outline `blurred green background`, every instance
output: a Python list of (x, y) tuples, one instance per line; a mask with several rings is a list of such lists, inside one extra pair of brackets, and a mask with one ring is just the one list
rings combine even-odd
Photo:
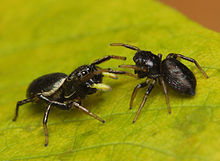
[[(21, 0), (19, 1), (1, 1), (0, 10), (0, 131), (0, 160), (76, 160), (84, 161), (101, 160), (105, 161), (116, 160), (125, 161), (160, 160), (169, 160), (198, 161), (196, 160), (215, 161), (220, 160), (219, 147), (220, 141), (219, 137), (220, 131), (220, 101), (219, 97), (220, 65), (220, 34), (208, 30), (189, 20), (174, 10), (154, 0), (91, 1), (87, 0), (76, 1), (68, 0)], [(120, 76), (119, 80), (104, 79), (105, 83), (111, 85), (114, 90), (104, 93), (100, 92), (87, 98), (84, 102), (85, 107), (105, 119), (106, 123), (102, 124), (82, 113), (77, 111), (63, 111), (56, 108), (52, 109), (48, 120), (49, 140), (49, 146), (44, 148), (44, 135), (42, 123), (44, 106), (29, 104), (21, 107), (17, 122), (12, 122), (16, 102), (25, 98), (25, 92), (28, 85), (34, 78), (47, 73), (58, 72), (70, 73), (76, 68), (81, 65), (90, 63), (94, 60), (110, 54), (127, 56), (128, 60), (125, 62), (117, 60), (113, 60), (101, 65), (103, 67), (110, 67), (117, 69), (118, 64), (133, 64), (132, 59), (134, 55), (133, 51), (123, 48), (108, 46), (113, 42), (122, 42), (132, 44), (155, 53), (162, 53), (164, 59), (169, 52), (179, 53), (196, 59), (211, 78), (205, 79), (193, 64), (183, 61), (194, 73), (197, 79), (197, 85), (196, 96), (191, 98), (179, 95), (169, 89), (170, 101), (173, 113), (168, 115), (162, 88), (158, 84), (151, 94), (137, 122), (131, 124), (145, 90), (140, 90), (134, 103), (135, 108), (128, 111), (128, 105), (132, 91), (135, 85), (142, 81), (124, 76)]]

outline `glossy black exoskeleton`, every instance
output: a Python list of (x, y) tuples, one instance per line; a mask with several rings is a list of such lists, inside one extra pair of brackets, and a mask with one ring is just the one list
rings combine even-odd
[(207, 79), (208, 75), (205, 73), (197, 62), (197, 61), (191, 58), (183, 56), (184, 55), (171, 53), (165, 58), (167, 59), (162, 60), (162, 55), (160, 54), (156, 55), (149, 51), (140, 50), (138, 47), (126, 44), (118, 43), (112, 43), (111, 46), (123, 46), (130, 49), (137, 51), (133, 59), (136, 65), (121, 65), (118, 67), (125, 68), (130, 68), (134, 69), (135, 74), (137, 74), (139, 78), (147, 77), (146, 81), (137, 85), (134, 89), (131, 97), (130, 104), (130, 109), (132, 109), (133, 101), (136, 95), (137, 91), (141, 88), (146, 87), (151, 79), (151, 82), (145, 94), (141, 104), (135, 117), (132, 123), (136, 122), (137, 119), (146, 101), (148, 96), (152, 90), (157, 80), (162, 84), (168, 108), (168, 112), (171, 113), (171, 110), (167, 90), (165, 83), (173, 89), (179, 93), (182, 93), (187, 95), (194, 96), (195, 94), (196, 83), (196, 79), (193, 73), (183, 64), (176, 58), (181, 58), (194, 63)]
[(29, 86), (27, 90), (27, 99), (22, 100), (17, 102), (15, 114), (13, 121), (16, 121), (18, 114), (19, 106), (31, 102), (44, 102), (48, 105), (43, 119), (43, 125), (45, 133), (45, 146), (49, 145), (48, 144), (48, 138), (47, 123), (48, 117), (51, 107), (55, 106), (61, 109), (65, 110), (69, 110), (75, 108), (79, 110), (104, 123), (104, 120), (92, 113), (81, 105), (81, 99), (85, 98), (85, 96), (95, 93), (98, 89), (107, 90), (111, 88), (103, 83), (102, 85), (102, 80), (103, 76), (108, 76), (115, 79), (118, 77), (114, 74), (127, 74), (133, 76), (130, 73), (121, 71), (115, 71), (109, 68), (103, 69), (97, 66), (99, 64), (105, 61), (112, 59), (117, 59), (126, 60), (126, 57), (115, 56), (111, 55), (112, 56), (107, 56), (97, 60), (96, 59), (92, 64), (80, 66), (69, 75), (62, 73), (55, 73), (44, 75), (34, 80)]

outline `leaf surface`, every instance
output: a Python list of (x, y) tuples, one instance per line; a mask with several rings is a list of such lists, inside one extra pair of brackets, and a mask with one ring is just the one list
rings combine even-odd
[[(0, 119), (0, 160), (60, 160), (95, 161), (99, 160), (106, 161), (122, 160), (131, 161), (154, 160), (211, 161), (220, 160), (219, 148), (220, 142), (219, 136), (220, 132), (220, 95), (219, 91), (220, 71), (220, 35), (204, 28), (188, 19), (176, 11), (154, 0), (127, 0), (113, 1), (84, 0), (80, 1), (64, 0), (34, 0), (30, 1), (22, 0), (18, 1), (2, 1), (0, 8), (0, 81)], [(46, 73), (59, 72), (70, 73), (80, 65), (87, 64), (106, 55), (119, 55), (127, 57), (127, 61), (113, 60), (102, 64), (101, 67), (110, 67), (117, 69), (118, 64), (135, 64), (132, 60), (135, 52), (121, 47), (109, 47), (111, 42), (122, 42), (132, 44), (156, 54), (162, 53), (164, 59), (170, 52), (179, 53), (196, 59), (211, 78), (206, 79), (191, 62), (181, 61), (193, 71), (197, 79), (196, 97), (186, 97), (178, 94), (168, 88), (172, 111), (172, 115), (168, 114), (162, 87), (157, 84), (149, 97), (139, 118), (136, 123), (131, 124), (144, 93), (141, 89), (134, 102), (134, 109), (129, 111), (128, 106), (133, 88), (139, 83), (144, 81), (122, 76), (117, 81), (105, 78), (104, 82), (112, 87), (112, 91), (90, 95), (83, 103), (88, 109), (105, 119), (107, 123), (103, 124), (78, 111), (63, 111), (56, 108), (52, 109), (48, 120), (49, 140), (49, 146), (44, 148), (44, 134), (42, 122), (45, 107), (34, 104), (21, 105), (19, 116), (16, 122), (12, 123), (16, 102), (25, 98), (25, 92), (28, 85), (33, 79)]]

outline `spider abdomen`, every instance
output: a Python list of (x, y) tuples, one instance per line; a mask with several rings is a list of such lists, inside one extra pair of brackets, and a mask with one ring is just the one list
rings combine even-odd
[(193, 96), (195, 95), (196, 81), (196, 79), (193, 73), (183, 64), (179, 61), (173, 58), (168, 58), (164, 60), (163, 59), (161, 66), (161, 73), (164, 80), (172, 89), (181, 93)]
[(29, 98), (33, 97), (37, 94), (43, 94), (45, 96), (49, 96), (55, 93), (62, 85), (67, 77), (67, 75), (63, 73), (50, 73), (52, 74), (47, 74), (37, 78), (38, 79), (33, 80), (31, 84), (29, 86), (27, 90), (27, 98)]

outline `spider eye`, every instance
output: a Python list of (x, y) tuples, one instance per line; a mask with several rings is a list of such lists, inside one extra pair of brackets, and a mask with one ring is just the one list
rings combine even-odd
[(82, 71), (82, 75), (84, 76), (88, 73), (86, 71)]

